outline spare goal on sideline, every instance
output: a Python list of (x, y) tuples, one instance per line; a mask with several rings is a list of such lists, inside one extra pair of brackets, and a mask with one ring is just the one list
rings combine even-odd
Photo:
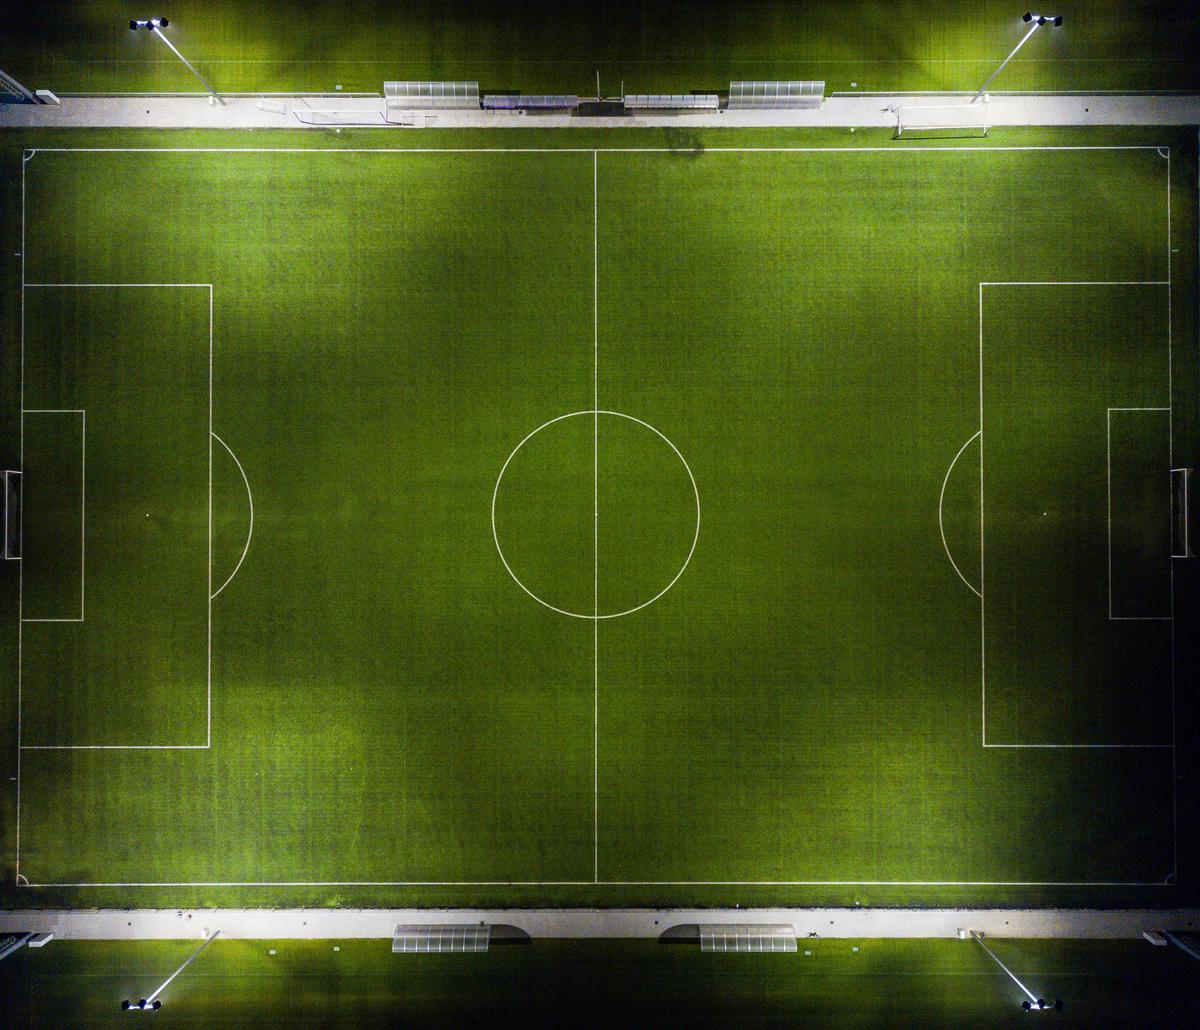
[(1195, 556), (1192, 549), (1190, 529), (1191, 514), (1189, 504), (1190, 482), (1192, 468), (1174, 468), (1170, 470), (1171, 478), (1172, 516), (1172, 544), (1171, 557), (1176, 558), (1189, 558)]
[(989, 99), (986, 95), (977, 103), (964, 102), (953, 104), (925, 105), (912, 105), (898, 104), (889, 108), (895, 113), (897, 121), (895, 139), (906, 135), (921, 134), (938, 138), (949, 138), (967, 136), (986, 137), (990, 128)]
[(22, 472), (14, 470), (4, 470), (3, 475), (3, 559), (20, 559), (22, 534), (21, 529), (22, 496), (21, 486)]
[(385, 120), (380, 99), (376, 97), (302, 97), (292, 111), (302, 124), (340, 126), (371, 126), (383, 124)]

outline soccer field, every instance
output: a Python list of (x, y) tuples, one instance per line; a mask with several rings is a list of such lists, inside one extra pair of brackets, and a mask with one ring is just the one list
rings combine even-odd
[(921, 142), (790, 132), (772, 142), (731, 133), (616, 148), (561, 130), (414, 150), (377, 146), (367, 133), (294, 148), (287, 134), (217, 137), (221, 145), (28, 145), (20, 165), (20, 465), (19, 790), (14, 867), (21, 900), (197, 897), (213, 903), (305, 902), (719, 903), (769, 887), (773, 899), (942, 901), (963, 896), (1105, 900), (1170, 886), (1178, 871), (1176, 772), (1177, 621), (1196, 614), (1175, 588), (1173, 473), (1197, 457), (1195, 133), (994, 133), (992, 140)]

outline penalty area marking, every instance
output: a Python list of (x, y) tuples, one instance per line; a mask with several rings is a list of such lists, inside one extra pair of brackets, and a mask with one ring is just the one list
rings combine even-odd
[[(1116, 743), (1109, 744), (1093, 743), (1076, 744), (1056, 743), (988, 743), (986, 738), (986, 602), (983, 591), (985, 579), (985, 537), (983, 440), (984, 418), (984, 287), (1123, 287), (1144, 286), (1165, 287), (1167, 291), (1168, 323), (1167, 328), (1168, 360), (1167, 392), (1170, 399), (1172, 392), (1172, 345), (1170, 295), (1171, 280), (1162, 280), (1075, 281), (1071, 280), (1035, 281), (982, 281), (978, 284), (979, 382), (980, 492), (980, 600), (981, 746), (986, 749), (1143, 750), (1170, 750), (1174, 759), (1175, 745), (1174, 728), (1176, 716), (1174, 657), (1174, 615), (1164, 620), (1171, 623), (1171, 707), (1172, 741), (1140, 744)], [(1170, 178), (1168, 165), (1167, 185), (1168, 197), (1168, 270), (1170, 266), (1170, 224), (1169, 209)], [(1172, 775), (1173, 796), (1177, 805), (1177, 788)], [(1173, 606), (1174, 566), (1172, 562), (1172, 610)], [(1175, 835), (1177, 844), (1178, 831), (1176, 826)]]
[[(212, 705), (212, 485), (213, 341), (213, 283), (181, 283), (113, 282), (25, 282), (21, 283), (21, 314), (20, 337), (21, 369), (20, 392), (23, 415), (44, 409), (28, 409), (24, 407), (25, 383), (25, 310), (24, 297), (26, 289), (61, 289), (174, 288), (207, 290), (208, 340), (208, 480), (207, 571), (209, 596), (207, 600), (206, 636), (206, 740), (204, 744), (138, 745), (91, 744), (87, 745), (31, 745), (23, 743), (22, 729), (23, 673), (23, 635), (19, 628), (28, 620), (23, 617), (23, 568), (19, 570), (18, 669), (17, 755), (25, 751), (126, 750), (206, 750), (211, 748)], [(19, 876), (20, 852), (21, 763), (17, 762), (17, 840), (15, 852), (15, 867)], [(24, 211), (25, 164), (37, 151), (32, 149), (23, 163), (22, 174), (22, 225), (21, 234), (22, 278), (27, 252)], [(24, 460), (24, 438), (22, 417), (21, 447), (22, 465)]]
[[(654, 603), (671, 589), (684, 573), (694, 554), (700, 533), (701, 509), (698, 488), (690, 466), (674, 443), (655, 427), (636, 417), (617, 411), (598, 409), (586, 409), (557, 416), (535, 428), (518, 443), (503, 464), (494, 487), (491, 506), (491, 521), (493, 538), (497, 552), (509, 575), (523, 591), (540, 604), (560, 614), (574, 618), (595, 621), (618, 618), (634, 613)], [(499, 541), (496, 520), (496, 503), (501, 482), (510, 463), (523, 446), (536, 435), (550, 426), (569, 418), (587, 416), (597, 420), (600, 415), (612, 416), (628, 420), (651, 431), (669, 446), (686, 470), (693, 491), (696, 513), (693, 537), (686, 558), (672, 579), (655, 595), (643, 603), (619, 612), (602, 614), (595, 610), (591, 614), (575, 612), (555, 606), (537, 595), (524, 584), (509, 564)]]

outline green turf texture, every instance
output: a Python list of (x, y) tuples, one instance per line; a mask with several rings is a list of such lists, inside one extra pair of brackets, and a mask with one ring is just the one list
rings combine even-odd
[[(570, 2), (554, 4), (429, 0), (397, 6), (361, 0), (333, 4), (278, 0), (165, 0), (154, 9), (172, 21), (167, 34), (219, 91), (361, 91), (380, 93), (384, 80), (477, 79), (484, 91), (593, 95), (604, 94), (727, 90), (730, 79), (821, 79), (831, 91), (976, 90), (1025, 33), (1021, 7), (1005, 0), (839, 0), (774, 0), (725, 5), (707, 0), (593, 5)], [(1077, 0), (1054, 8), (1066, 18), (1063, 28), (1040, 30), (994, 84), (997, 90), (1179, 90), (1200, 88), (1200, 31), (1186, 4)], [(128, 19), (148, 17), (148, 10), (128, 0), (55, 1), (12, 8), (0, 26), (0, 66), (30, 85), (65, 92), (197, 92), (202, 86), (158, 39), (128, 30)]]
[[(1038, 901), (1045, 882), (1162, 884), (1176, 872), (1170, 749), (983, 749), (983, 666), (989, 743), (1169, 743), (1172, 711), (1169, 623), (1108, 621), (1108, 408), (1161, 405), (1166, 391), (1165, 287), (985, 287), (983, 334), (986, 607), (949, 565), (937, 520), (966, 580), (979, 585), (979, 446), (964, 446), (980, 427), (980, 281), (1188, 281), (1194, 274), (1194, 150), (1164, 129), (1149, 141), (1172, 143), (1172, 257), (1167, 267), (1167, 158), (1153, 150), (981, 150), (735, 154), (712, 147), (763, 140), (734, 134), (679, 152), (421, 153), (37, 153), (24, 166), (26, 283), (212, 283), (212, 428), (245, 469), (254, 503), (254, 536), (239, 573), (211, 603), (211, 739), (208, 722), (208, 603), (242, 555), (250, 513), (237, 463), (214, 441), (209, 573), (208, 288), (25, 288), (25, 408), (87, 408), (86, 623), (22, 626), (22, 744), (208, 744), (192, 750), (25, 750), (21, 757), (20, 873), (34, 884), (212, 883), (214, 887), (19, 889), (15, 901), (181, 903), (728, 903), (735, 899), (949, 902), (977, 880), (976, 899)], [(26, 518), (49, 562), (26, 562), (24, 589), (71, 615), (79, 591), (73, 415), (26, 415)], [(1162, 534), (1168, 503), (1143, 484), (1148, 464), (1167, 474), (1160, 433), (1132, 421), (1116, 432), (1117, 602), (1162, 606), (1162, 555), (1136, 562)], [(701, 502), (701, 531), (689, 566), (663, 597), (635, 614), (597, 622), (558, 614), (523, 593), (499, 560), (492, 527), (525, 586), (559, 608), (609, 615), (648, 600), (683, 564), (696, 508), (683, 463), (661, 436), (616, 415), (565, 418), (514, 447), (545, 422), (596, 404), (655, 426), (687, 462)], [(1195, 382), (1175, 381), (1175, 458), (1195, 453)], [(1174, 291), (1174, 361), (1195, 365), (1195, 295)], [(1079, 886), (1055, 898), (1104, 902), (1131, 892)], [(1172, 889), (1147, 887), (1138, 900), (1172, 900)], [(1057, 203), (1028, 203), (1031, 181)], [(1069, 135), (1010, 136), (1051, 146)]]
[[(165, 991), (155, 1019), (171, 1026), (447, 1026), (548, 1025), (601, 1026), (647, 1024), (662, 1026), (1020, 1026), (1037, 1017), (1072, 1026), (1193, 1026), (1198, 1016), (1191, 961), (1175, 949), (1152, 948), (1143, 941), (1069, 941), (993, 940), (994, 950), (1038, 993), (1064, 1002), (1064, 1010), (1039, 1017), (1022, 1012), (1020, 990), (970, 941), (805, 939), (796, 955), (699, 954), (696, 948), (637, 941), (577, 942), (538, 940), (523, 946), (495, 946), (485, 955), (393, 956), (386, 941), (217, 941)], [(192, 951), (196, 942), (55, 942), (39, 952), (22, 951), (0, 966), (0, 986), (12, 1024), (33, 1028), (126, 1026), (139, 1015), (120, 1012), (121, 999), (145, 997)]]

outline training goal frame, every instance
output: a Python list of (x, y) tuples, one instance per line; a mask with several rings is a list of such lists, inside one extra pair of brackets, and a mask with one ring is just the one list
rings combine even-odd
[(990, 129), (989, 97), (985, 95), (979, 102), (964, 102), (949, 104), (895, 104), (889, 108), (896, 116), (895, 138), (899, 139), (907, 133), (922, 132), (932, 133), (987, 136)]

